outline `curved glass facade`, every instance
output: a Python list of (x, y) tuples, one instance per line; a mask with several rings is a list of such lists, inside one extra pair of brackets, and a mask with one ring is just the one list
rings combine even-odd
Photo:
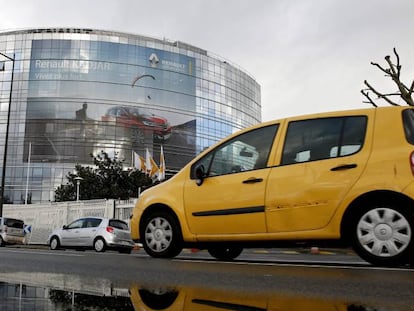
[(125, 165), (133, 166), (137, 154), (144, 157), (147, 148), (157, 163), (162, 145), (164, 151), (167, 173), (173, 174), (204, 149), (220, 139), (237, 130), (261, 121), (260, 86), (251, 76), (238, 67), (199, 48), (177, 41), (164, 40), (122, 33), (85, 29), (54, 28), (50, 29), (30, 29), (6, 32), (0, 32), (0, 52), (14, 59), (14, 75), (12, 80), (12, 62), (0, 55), (0, 82), (0, 156), (3, 160), (10, 92), (11, 98), (5, 189), (6, 202), (24, 203), (27, 192), (32, 203), (53, 201), (55, 188), (66, 182), (65, 176), (77, 163), (88, 165), (92, 163), (91, 154), (95, 155), (102, 150), (125, 160)]

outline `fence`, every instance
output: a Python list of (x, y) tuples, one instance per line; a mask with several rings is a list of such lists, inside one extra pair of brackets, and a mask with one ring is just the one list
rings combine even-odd
[(116, 200), (91, 200), (89, 201), (81, 201), (63, 202), (44, 204), (16, 205), (3, 205), (3, 216), (13, 218), (22, 219), (31, 229), (27, 234), (26, 239), (28, 244), (46, 244), (49, 234), (55, 229), (63, 226), (78, 218), (90, 216), (114, 218), (122, 219), (129, 224), (129, 219), (135, 201), (130, 200), (126, 201)]

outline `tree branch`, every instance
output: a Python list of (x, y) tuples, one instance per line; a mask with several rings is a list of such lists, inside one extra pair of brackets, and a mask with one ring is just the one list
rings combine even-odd
[[(383, 94), (375, 90), (365, 79), (364, 83), (372, 92), (376, 94), (379, 98), (384, 100), (390, 104), (395, 106), (399, 105), (388, 98), (390, 96), (400, 96), (409, 106), (414, 106), (414, 102), (412, 96), (414, 89), (414, 80), (409, 88), (400, 80), (401, 72), (400, 58), (395, 47), (393, 50), (396, 60), (396, 66), (392, 61), (389, 55), (385, 56), (385, 59), (389, 67), (390, 68), (383, 68), (380, 64), (373, 62), (370, 64), (376, 67), (381, 71), (391, 78), (396, 85), (400, 93), (394, 92), (395, 93)], [(365, 97), (369, 99), (369, 103), (372, 104), (373, 100), (367, 96), (369, 92), (362, 92)]]
[(400, 106), (396, 103), (395, 103), (388, 98), (383, 94), (380, 93), (367, 82), (367, 80), (365, 80), (364, 83), (368, 88), (380, 98), (384, 100), (390, 104), (391, 105), (396, 106)]
[(401, 68), (399, 54), (397, 52), (395, 47), (394, 46), (393, 50), (395, 57), (396, 55), (397, 62), (397, 66), (398, 78), (400, 78)]
[(386, 74), (389, 75), (391, 74), (389, 70), (388, 69), (384, 69), (382, 66), (377, 63), (371, 62), (371, 66), (372, 65), (377, 67)]
[(365, 90), (361, 90), (361, 92), (368, 100), (368, 102), (362, 102), (365, 103), (369, 103), (373, 105), (374, 107), (378, 107), (377, 106), (374, 101), (370, 98), (369, 93), (364, 91)]

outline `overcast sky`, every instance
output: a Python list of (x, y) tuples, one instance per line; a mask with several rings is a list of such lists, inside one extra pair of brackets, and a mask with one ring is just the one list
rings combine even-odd
[(409, 85), (414, 77), (414, 0), (408, 0), (164, 0), (74, 0), (68, 1), (46, 0), (0, 0), (1, 7), (0, 30), (8, 30), (25, 28), (58, 27), (90, 28), (117, 31), (182, 41), (209, 51), (238, 65), (252, 75), (261, 86), (262, 120), (267, 120), (307, 113), (365, 107), (369, 107), (360, 93), (365, 78), (380, 90), (394, 90), (391, 81), (369, 63), (374, 61), (385, 65), (384, 57), (396, 47), (401, 59), (403, 79)]

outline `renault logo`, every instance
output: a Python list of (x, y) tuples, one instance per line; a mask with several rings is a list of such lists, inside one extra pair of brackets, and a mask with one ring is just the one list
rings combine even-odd
[(149, 58), (149, 61), (152, 67), (156, 67), (159, 62), (159, 60), (158, 56), (154, 53), (152, 53)]

